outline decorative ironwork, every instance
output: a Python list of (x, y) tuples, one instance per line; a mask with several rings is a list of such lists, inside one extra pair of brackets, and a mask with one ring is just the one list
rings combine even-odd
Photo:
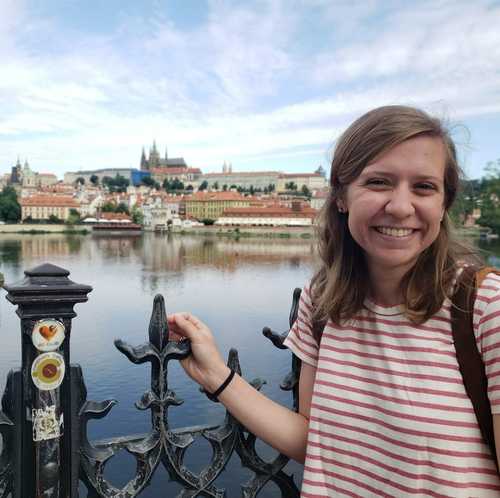
[[(171, 479), (182, 485), (178, 498), (199, 497), (224, 498), (227, 492), (217, 486), (216, 481), (233, 454), (237, 453), (243, 466), (249, 469), (253, 475), (249, 482), (241, 486), (241, 497), (255, 498), (269, 481), (275, 483), (285, 498), (299, 498), (299, 492), (292, 476), (286, 474), (283, 469), (290, 459), (280, 454), (271, 463), (263, 460), (256, 450), (256, 438), (227, 411), (222, 424), (173, 429), (169, 427), (169, 408), (184, 403), (168, 385), (168, 363), (185, 358), (191, 353), (189, 341), (170, 341), (163, 296), (155, 296), (149, 327), (148, 342), (134, 347), (121, 340), (115, 340), (115, 347), (134, 364), (150, 363), (151, 367), (151, 386), (136, 403), (138, 410), (149, 410), (151, 414), (151, 429), (148, 434), (127, 436), (95, 442), (89, 441), (87, 430), (88, 421), (105, 417), (117, 402), (112, 399), (99, 402), (87, 400), (87, 392), (81, 368), (75, 364), (68, 367), (59, 394), (59, 388), (35, 391), (28, 372), (40, 354), (34, 351), (29, 337), (37, 319), (48, 318), (60, 321), (67, 335), (58, 349), (69, 366), (69, 339), (74, 303), (84, 301), (91, 288), (73, 283), (67, 279), (68, 271), (49, 265), (44, 265), (26, 274), (28, 279), (19, 285), (7, 287), (9, 301), (19, 305), (23, 334), (23, 372), (10, 372), (0, 414), (0, 433), (3, 437), (0, 452), (0, 498), (13, 491), (13, 498), (78, 496), (78, 480), (86, 485), (89, 497), (133, 498), (140, 495), (159, 467), (165, 468)], [(104, 476), (106, 465), (122, 449), (136, 459), (136, 474), (121, 488), (114, 487)], [(184, 461), (188, 448), (202, 436), (212, 447), (212, 459), (198, 474), (189, 470)], [(64, 432), (59, 436), (54, 426), (48, 440), (39, 442), (31, 436), (35, 414), (56, 420), (60, 410), (64, 417)], [(281, 384), (282, 389), (293, 390), (295, 410), (298, 406), (298, 389), (299, 359), (292, 357), (292, 370)], [(19, 476), (22, 465), (34, 460), (33, 474), (42, 483), (22, 484)], [(279, 349), (286, 349), (283, 343), (287, 333), (278, 334), (265, 327), (264, 333)], [(237, 350), (230, 349), (227, 365), (242, 375)], [(300, 290), (296, 288), (290, 315), (290, 327), (296, 319)], [(258, 390), (266, 381), (255, 379), (250, 382)], [(31, 419), (25, 418), (32, 408), (38, 408)], [(71, 458), (63, 465), (60, 458), (61, 453)], [(42, 296), (40, 282), (43, 278), (50, 281), (45, 283)], [(26, 392), (26, 379), (30, 379), (28, 396)], [(48, 308), (44, 307), (44, 298), (48, 298)]]

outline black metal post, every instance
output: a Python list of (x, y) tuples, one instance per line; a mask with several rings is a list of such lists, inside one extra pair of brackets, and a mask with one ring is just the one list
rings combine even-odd
[(18, 305), (17, 313), (21, 320), (22, 346), (22, 373), (12, 378), (19, 385), (11, 386), (13, 395), (19, 399), (10, 400), (13, 406), (21, 406), (16, 415), (20, 430), (20, 451), (16, 453), (13, 498), (65, 498), (74, 495), (74, 484), (78, 479), (78, 475), (74, 475), (78, 468), (73, 461), (77, 456), (77, 449), (72, 449), (72, 440), (70, 345), (71, 321), (76, 315), (73, 308), (76, 303), (85, 302), (92, 287), (71, 282), (68, 270), (49, 264), (44, 264), (26, 272), (22, 282), (3, 286), (8, 292), (7, 299), (13, 304)]

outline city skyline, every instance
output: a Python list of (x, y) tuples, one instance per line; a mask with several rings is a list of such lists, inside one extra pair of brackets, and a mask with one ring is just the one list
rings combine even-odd
[(0, 85), (0, 174), (8, 173), (19, 157), (23, 164), (26, 157), (34, 171), (55, 173), (60, 179), (68, 171), (108, 168), (139, 168), (142, 148), (149, 149), (154, 139), (162, 156), (167, 146), (169, 157), (183, 157), (189, 166), (200, 168), (205, 173), (221, 171), (224, 161), (232, 163), (234, 171), (259, 171), (312, 172), (321, 164), (327, 171), (335, 139), (352, 120), (374, 106), (390, 104), (417, 105), (450, 122), (464, 168), (470, 178), (482, 177), (486, 163), (500, 158), (500, 36), (498, 32), (500, 4), (490, 1), (419, 1), (416, 5), (394, 1), (265, 0), (248, 2), (173, 0), (86, 2), (36, 2), (32, 0), (0, 0), (0, 54), (3, 64)]

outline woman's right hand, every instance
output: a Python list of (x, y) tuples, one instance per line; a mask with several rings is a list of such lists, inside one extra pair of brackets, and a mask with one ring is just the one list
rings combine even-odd
[(172, 314), (167, 316), (167, 320), (171, 338), (176, 339), (190, 339), (192, 354), (183, 360), (181, 360), (181, 364), (188, 375), (208, 392), (213, 392), (222, 384), (229, 374), (229, 370), (217, 348), (213, 334), (207, 326), (193, 315), (184, 312)]

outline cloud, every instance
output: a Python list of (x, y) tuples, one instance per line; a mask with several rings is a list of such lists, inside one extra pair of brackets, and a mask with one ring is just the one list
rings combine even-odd
[(365, 2), (315, 0), (235, 2), (210, 1), (204, 20), (184, 28), (160, 12), (144, 12), (142, 16), (121, 13), (107, 32), (98, 34), (67, 27), (57, 18), (32, 18), (21, 2), (4, 2), (0, 24), (0, 51), (3, 56), (0, 84), (0, 161), (9, 166), (20, 153), (29, 157), (34, 168), (51, 168), (60, 174), (67, 169), (137, 166), (141, 147), (155, 139), (173, 155), (183, 155), (191, 163), (208, 170), (219, 166), (224, 159), (245, 162), (298, 155), (322, 158), (334, 139), (354, 117), (378, 105), (401, 103), (418, 105), (445, 116), (461, 119), (500, 112), (500, 46), (496, 28), (500, 20), (500, 8), (486, 1), (468, 2), (437, 1), (414, 4), (372, 0)]

